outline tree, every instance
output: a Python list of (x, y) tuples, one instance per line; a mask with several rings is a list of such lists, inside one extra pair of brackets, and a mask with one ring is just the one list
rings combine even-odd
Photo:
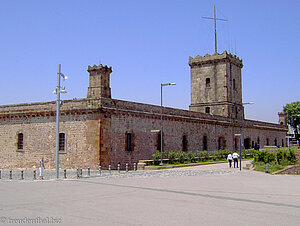
[(287, 121), (290, 126), (294, 129), (295, 133), (296, 139), (299, 140), (299, 134), (300, 116), (300, 101), (296, 101), (298, 102), (293, 102), (284, 106), (284, 112), (287, 113)]

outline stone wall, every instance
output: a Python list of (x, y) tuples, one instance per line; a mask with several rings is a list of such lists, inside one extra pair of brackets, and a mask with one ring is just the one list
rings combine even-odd
[[(55, 168), (56, 136), (56, 121), (55, 112), (51, 111), (53, 103), (41, 103), (29, 105), (23, 105), (8, 107), (2, 107), (0, 115), (0, 168), (32, 168), (37, 167), (41, 158), (44, 158), (46, 168)], [(59, 159), (61, 168), (72, 168), (94, 166), (98, 164), (99, 158), (98, 145), (99, 147), (99, 114), (86, 111), (81, 111), (78, 107), (76, 112), (62, 112), (60, 127), (60, 132), (65, 134), (65, 151), (60, 151)], [(17, 143), (18, 133), (23, 133), (23, 149), (18, 150)], [(71, 102), (69, 102), (69, 109), (71, 109)], [(10, 107), (10, 111), (4, 111)]]
[(290, 166), (282, 170), (276, 172), (275, 174), (283, 174), (296, 175), (300, 175), (300, 165), (296, 165), (294, 166)]
[[(108, 98), (101, 98), (97, 99), (79, 99), (65, 101), (61, 109), (61, 118), (60, 131), (66, 135), (66, 151), (60, 154), (60, 168), (85, 168), (89, 167), (96, 168), (99, 162), (105, 169), (110, 163), (114, 168), (120, 162), (123, 169), (128, 162), (130, 168), (141, 159), (150, 159), (152, 154), (157, 150), (158, 141), (157, 134), (150, 131), (160, 129), (160, 120), (161, 110), (160, 106), (117, 100)], [(55, 168), (55, 102), (24, 104), (0, 107), (0, 168), (29, 168), (36, 167), (43, 156), (47, 168)], [(187, 139), (187, 151), (203, 150), (203, 137), (207, 135), (207, 146), (209, 151), (218, 149), (220, 136), (224, 142), (224, 148), (235, 150), (234, 134), (244, 132), (246, 137), (255, 142), (259, 137), (261, 147), (265, 145), (268, 137), (271, 145), (275, 138), (279, 141), (285, 139), (286, 127), (275, 124), (249, 120), (236, 120), (225, 117), (178, 109), (164, 108), (164, 150), (182, 150), (182, 140), (185, 135)], [(125, 147), (126, 133), (133, 133), (133, 151), (127, 151)], [(24, 134), (24, 146), (23, 151), (17, 150), (17, 134), (20, 132)]]
[[(65, 101), (62, 111), (60, 131), (66, 134), (66, 152), (60, 154), (60, 167), (77, 168), (97, 167), (99, 162), (106, 168), (110, 163), (115, 167), (119, 162), (124, 165), (128, 162), (132, 168), (133, 163), (141, 159), (150, 159), (152, 154), (157, 150), (157, 133), (151, 133), (151, 130), (160, 129), (160, 107), (156, 106), (123, 101), (105, 99), (97, 100), (84, 100)], [(55, 121), (54, 102), (6, 107), (2, 107), (1, 121), (0, 126), (1, 168), (30, 168), (37, 165), (41, 157), (44, 157), (47, 168), (55, 168)], [(164, 150), (182, 150), (182, 136), (186, 135), (188, 143), (187, 151), (203, 150), (203, 136), (207, 136), (208, 150), (218, 150), (218, 137), (223, 137), (226, 142), (226, 148), (233, 150), (235, 148), (234, 141), (234, 134), (241, 133), (242, 127), (241, 121), (236, 121), (223, 117), (219, 117), (178, 109), (166, 108), (164, 118)], [(245, 120), (244, 124), (245, 137), (255, 141), (260, 136), (261, 145), (265, 145), (265, 141), (267, 137), (271, 140), (285, 138), (285, 128), (274, 124)], [(132, 133), (134, 147), (132, 151), (125, 151), (125, 134), (128, 132)], [(17, 135), (20, 131), (24, 134), (24, 151), (17, 151)]]
[[(267, 137), (269, 140), (269, 145), (274, 145), (275, 137), (280, 146), (282, 140), (286, 146), (285, 137), (286, 131), (285, 127), (270, 123), (248, 120), (234, 120), (219, 116), (218, 117), (200, 113), (177, 109), (165, 108), (164, 113), (164, 150), (182, 150), (183, 146), (182, 137), (186, 136), (188, 143), (186, 151), (192, 151), (203, 150), (203, 137), (207, 135), (207, 145), (209, 151), (220, 149), (218, 139), (221, 137), (225, 140), (226, 149), (234, 150), (239, 147), (235, 145), (234, 134), (240, 133), (244, 130), (245, 138), (249, 139), (250, 143), (260, 141), (260, 147), (267, 145)], [(133, 162), (137, 163), (141, 159), (151, 159), (151, 155), (157, 150), (158, 137), (158, 133), (152, 133), (151, 130), (160, 130), (160, 107), (156, 106), (136, 103), (116, 100), (106, 100), (102, 102), (102, 107), (106, 114), (110, 116), (106, 118), (107, 124), (110, 128), (105, 132), (107, 140), (102, 143), (111, 143), (111, 159), (109, 163), (114, 167), (120, 162), (123, 168), (127, 162), (132, 168)], [(126, 143), (126, 133), (132, 133), (134, 146), (133, 151), (126, 151), (125, 147)]]

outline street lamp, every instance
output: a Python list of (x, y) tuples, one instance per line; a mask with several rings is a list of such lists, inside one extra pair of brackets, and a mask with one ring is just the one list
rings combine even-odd
[[(245, 144), (244, 135), (244, 117), (242, 117), (242, 134), (240, 136), (241, 140), (240, 138), (240, 172), (241, 170), (241, 146), (245, 147), (244, 142)], [(245, 102), (247, 103), (242, 103), (243, 107), (245, 105), (254, 104), (254, 102)], [(242, 139), (242, 144), (241, 142)]]
[(176, 85), (176, 83), (164, 83), (166, 84), (161, 83), (161, 132), (160, 130), (161, 134), (161, 146), (160, 144), (161, 148), (161, 161), (160, 165), (163, 165), (163, 103), (162, 92), (162, 88), (165, 86)]
[[(239, 147), (240, 157), (239, 155), (240, 159), (240, 171), (241, 169), (241, 136), (242, 138), (241, 134), (236, 134), (233, 136), (238, 137), (239, 137)], [(234, 162), (234, 166), (235, 168), (235, 164)]]
[(60, 86), (60, 78), (62, 77), (64, 82), (67, 78), (68, 77), (61, 73), (61, 64), (58, 64), (57, 83), (56, 89), (55, 89), (53, 93), (57, 95), (56, 106), (56, 176), (58, 180), (59, 178), (59, 128), (60, 110), (61, 102), (60, 97), (61, 92), (62, 94), (67, 93), (64, 86)]

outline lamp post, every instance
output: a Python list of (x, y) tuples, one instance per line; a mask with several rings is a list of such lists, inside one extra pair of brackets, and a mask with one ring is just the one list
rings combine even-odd
[[(241, 146), (245, 147), (244, 142), (245, 144), (244, 135), (244, 115), (242, 118), (242, 132), (240, 136), (241, 140), (240, 138), (240, 172), (241, 170), (241, 148), (242, 150)], [(242, 103), (243, 107), (245, 105), (254, 104), (254, 102), (245, 102), (247, 103)]]
[[(240, 171), (241, 169), (241, 136), (242, 138), (241, 134), (235, 134), (235, 137), (239, 137), (239, 145), (240, 159)], [(235, 161), (234, 163), (234, 168), (235, 166)]]
[(161, 151), (161, 161), (160, 165), (163, 165), (163, 105), (162, 90), (163, 90), (162, 88), (165, 86), (176, 85), (176, 83), (164, 83), (166, 84), (161, 83), (161, 131), (160, 130), (161, 134), (161, 143), (160, 147)]
[(53, 93), (57, 95), (56, 106), (56, 174), (57, 180), (59, 177), (59, 129), (60, 111), (61, 102), (60, 98), (60, 94), (66, 93), (65, 87), (63, 85), (61, 88), (60, 84), (60, 80), (61, 76), (65, 81), (67, 78), (68, 77), (61, 73), (61, 64), (58, 64), (57, 80), (57, 84), (56, 88)]

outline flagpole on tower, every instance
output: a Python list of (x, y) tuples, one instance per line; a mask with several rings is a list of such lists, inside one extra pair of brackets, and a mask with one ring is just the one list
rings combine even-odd
[(209, 17), (203, 17), (201, 18), (208, 19), (212, 19), (214, 20), (214, 24), (215, 38), (215, 53), (217, 53), (217, 27), (216, 29), (217, 24), (217, 20), (227, 21), (229, 20), (225, 19), (217, 18), (216, 13), (216, 7), (214, 4), (214, 16), (213, 18)]

